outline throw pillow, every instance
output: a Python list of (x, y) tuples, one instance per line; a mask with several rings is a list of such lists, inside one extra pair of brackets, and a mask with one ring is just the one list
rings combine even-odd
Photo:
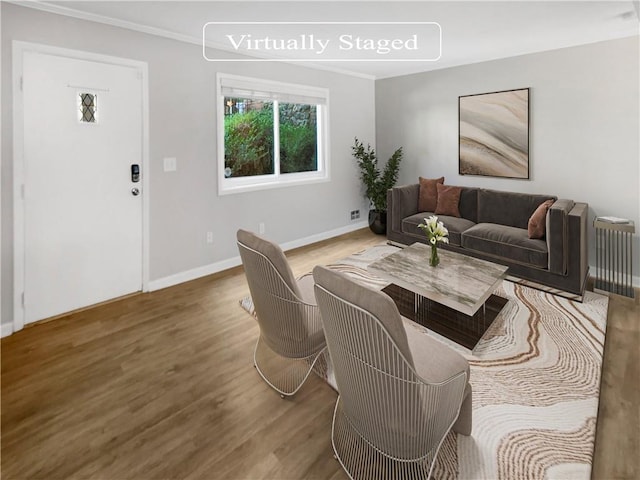
[(437, 205), (434, 213), (438, 215), (445, 215), (457, 217), (461, 217), (459, 209), (459, 204), (462, 187), (437, 184)]
[(419, 191), (419, 199), (418, 208), (420, 212), (435, 212), (437, 201), (437, 189), (436, 184), (444, 184), (444, 176), (436, 179), (430, 179), (419, 177), (420, 188)]
[(555, 200), (549, 199), (539, 205), (531, 216), (528, 222), (528, 236), (532, 239), (540, 239), (544, 237), (546, 232), (546, 217), (548, 209), (552, 206)]

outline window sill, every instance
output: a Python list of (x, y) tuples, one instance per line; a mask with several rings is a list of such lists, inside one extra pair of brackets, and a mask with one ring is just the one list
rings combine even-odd
[(289, 179), (280, 178), (276, 180), (267, 180), (231, 185), (227, 182), (223, 181), (218, 183), (218, 196), (272, 189), (303, 185), (325, 183), (330, 181), (330, 177), (327, 173), (321, 174), (315, 174), (311, 175), (299, 176)]

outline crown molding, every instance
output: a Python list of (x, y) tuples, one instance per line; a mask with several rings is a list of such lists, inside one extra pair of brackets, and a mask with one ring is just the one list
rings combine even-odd
[[(3, 0), (8, 3), (45, 12), (74, 18), (126, 29), (150, 35), (166, 38), (184, 43), (194, 44), (202, 47), (204, 43), (204, 47), (232, 53), (238, 53), (225, 45), (212, 42), (203, 42), (203, 38), (182, 34), (168, 30), (97, 14), (87, 12), (44, 1), (32, 0)], [(370, 80), (376, 80), (376, 76), (355, 72), (349, 70), (326, 65), (307, 62), (296, 62), (283, 59), (270, 59), (271, 61), (301, 66), (308, 68)], [(255, 57), (260, 61), (265, 61), (265, 58)]]

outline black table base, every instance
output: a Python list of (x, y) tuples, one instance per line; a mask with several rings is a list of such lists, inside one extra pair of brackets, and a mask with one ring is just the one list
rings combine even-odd
[(492, 294), (474, 315), (470, 316), (393, 284), (381, 290), (393, 299), (402, 315), (451, 340), (473, 351), (473, 349), (491, 325), (502, 309), (509, 300)]

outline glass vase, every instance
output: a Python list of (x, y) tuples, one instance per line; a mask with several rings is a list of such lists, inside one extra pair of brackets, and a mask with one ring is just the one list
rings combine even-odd
[(439, 256), (438, 253), (437, 245), (431, 245), (431, 252), (429, 260), (429, 265), (432, 267), (437, 267), (440, 262)]

